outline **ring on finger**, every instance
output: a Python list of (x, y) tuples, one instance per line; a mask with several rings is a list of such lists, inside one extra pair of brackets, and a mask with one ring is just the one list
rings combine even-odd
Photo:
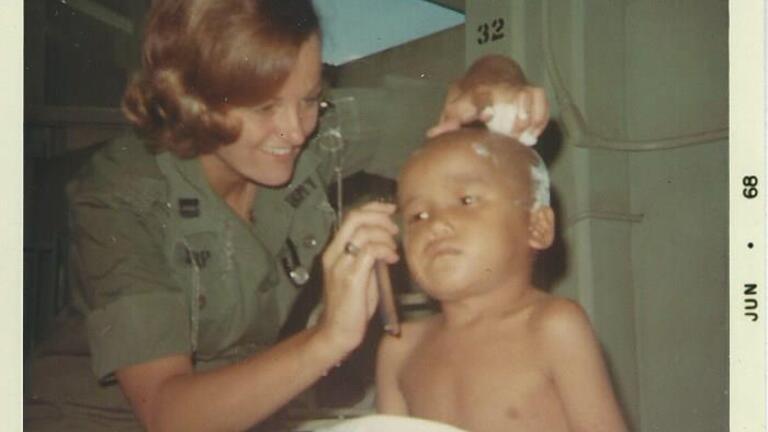
[(350, 241), (349, 241), (345, 244), (344, 249), (344, 253), (354, 257), (355, 256), (357, 256), (360, 251), (360, 248), (356, 245)]

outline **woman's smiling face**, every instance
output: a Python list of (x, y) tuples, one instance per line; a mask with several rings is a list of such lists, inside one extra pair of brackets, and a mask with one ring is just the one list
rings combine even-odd
[(317, 124), (320, 93), (322, 89), (320, 40), (318, 35), (312, 35), (301, 47), (292, 70), (275, 96), (256, 107), (239, 107), (231, 109), (228, 114), (241, 122), (242, 126), (239, 137), (235, 142), (218, 147), (213, 153), (206, 156), (219, 160), (213, 165), (223, 172), (215, 173), (219, 177), (239, 178), (264, 186), (281, 186), (292, 179), (296, 161), (307, 138), (314, 130)]

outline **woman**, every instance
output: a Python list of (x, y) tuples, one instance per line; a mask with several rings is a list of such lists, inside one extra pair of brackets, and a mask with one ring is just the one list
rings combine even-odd
[[(72, 196), (76, 267), (79, 276), (94, 370), (100, 380), (114, 376), (143, 426), (150, 430), (242, 430), (260, 422), (318, 380), (360, 343), (378, 298), (371, 268), (377, 258), (393, 264), (398, 258), (393, 237), (398, 230), (389, 218), (395, 210), (391, 204), (372, 203), (348, 214), (332, 240), (325, 247), (334, 219), (324, 192), (332, 174), (330, 158), (310, 138), (317, 127), (321, 91), (320, 29), (310, 0), (154, 0), (144, 38), (142, 74), (127, 87), (123, 110), (140, 132), (144, 142), (132, 136), (116, 141), (97, 155), (79, 181)], [(277, 334), (299, 289), (284, 268), (300, 262), (308, 266), (322, 250), (325, 312), (317, 325), (278, 343)], [(384, 160), (396, 165), (394, 143), (384, 142), (373, 130), (362, 127), (348, 137), (354, 143), (344, 150), (345, 173), (360, 170)], [(531, 129), (538, 136), (549, 117), (541, 89), (530, 87), (513, 90), (499, 85), (482, 88), (493, 100), (514, 99), (532, 112), (529, 120), (517, 123), (516, 130)], [(481, 119), (472, 88), (455, 87), (432, 134)], [(371, 105), (360, 95), (361, 111)]]

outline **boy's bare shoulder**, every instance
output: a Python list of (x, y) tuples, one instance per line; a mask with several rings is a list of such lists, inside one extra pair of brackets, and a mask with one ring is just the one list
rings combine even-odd
[(530, 323), (531, 327), (539, 336), (554, 340), (570, 339), (586, 331), (591, 332), (591, 325), (588, 317), (582, 306), (572, 300), (548, 294), (537, 302), (530, 317)]

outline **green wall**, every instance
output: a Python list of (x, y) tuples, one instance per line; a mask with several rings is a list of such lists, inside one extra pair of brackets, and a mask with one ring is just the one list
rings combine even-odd
[[(643, 213), (643, 222), (632, 226), (632, 251), (634, 290), (638, 313), (639, 375), (641, 379), (641, 412), (644, 430), (676, 430), (721, 431), (728, 429), (728, 289), (728, 150), (727, 139), (666, 151), (635, 153), (629, 158), (632, 213)], [(634, 137), (677, 136), (728, 127), (728, 18), (727, 1), (630, 2), (627, 6), (627, 105), (626, 129)]]

